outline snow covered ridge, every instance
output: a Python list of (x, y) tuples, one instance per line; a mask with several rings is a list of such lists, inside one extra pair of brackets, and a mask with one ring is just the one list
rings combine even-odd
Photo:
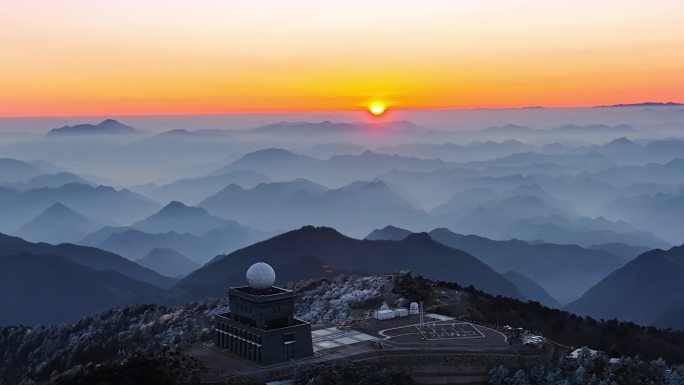
[(383, 287), (388, 281), (386, 277), (353, 277), (340, 276), (332, 280), (323, 279), (297, 284), (294, 289), (298, 295), (295, 305), (295, 317), (307, 321), (313, 324), (326, 324), (344, 321), (350, 317), (352, 309), (357, 308), (368, 301), (380, 296)]
[(0, 328), (0, 376), (0, 385), (15, 383), (24, 377), (45, 378), (55, 371), (59, 372), (79, 364), (96, 363), (125, 360), (138, 352), (157, 349), (162, 347), (194, 342), (211, 336), (210, 321), (213, 310), (226, 305), (223, 300), (212, 299), (175, 308), (146, 304), (136, 304), (121, 308), (115, 308), (86, 317), (73, 324), (29, 327), (23, 326), (10, 326)]
[[(207, 299), (201, 302), (172, 307), (148, 304), (138, 304), (112, 309), (85, 317), (76, 323), (50, 326), (14, 326), (0, 327), (0, 385), (14, 384), (25, 378), (48, 379), (53, 372), (60, 372), (72, 367), (89, 363), (102, 363), (127, 360), (138, 352), (150, 351), (167, 346), (183, 345), (211, 339), (213, 315), (229, 311), (227, 297), (220, 299)], [(381, 288), (388, 280), (384, 277), (339, 277), (333, 280), (314, 280), (290, 285), (298, 295), (295, 305), (297, 316), (315, 324), (342, 321), (349, 317), (352, 309), (363, 303), (380, 295)]]

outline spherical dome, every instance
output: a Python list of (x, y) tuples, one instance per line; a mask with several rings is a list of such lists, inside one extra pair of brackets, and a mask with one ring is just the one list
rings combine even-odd
[(275, 272), (269, 264), (261, 262), (258, 262), (249, 267), (246, 273), (246, 278), (248, 283), (251, 288), (256, 289), (265, 289), (269, 288), (274, 285), (275, 279)]
[(419, 308), (419, 306), (417, 302), (412, 302), (410, 305), (410, 310), (418, 310)]

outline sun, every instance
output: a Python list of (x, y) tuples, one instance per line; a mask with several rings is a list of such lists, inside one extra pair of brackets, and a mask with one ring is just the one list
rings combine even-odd
[(379, 103), (374, 103), (369, 106), (369, 111), (372, 115), (379, 116), (383, 114), (385, 112), (386, 108), (383, 104)]

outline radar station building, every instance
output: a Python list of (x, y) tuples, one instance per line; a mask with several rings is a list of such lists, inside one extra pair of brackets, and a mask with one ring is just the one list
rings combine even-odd
[(260, 364), (268, 365), (289, 360), (313, 355), (311, 325), (307, 322), (294, 318), (294, 292), (274, 286), (275, 273), (271, 266), (262, 262), (251, 265), (246, 274), (248, 286), (229, 288), (230, 312), (217, 315), (215, 321), (215, 346), (224, 350)]

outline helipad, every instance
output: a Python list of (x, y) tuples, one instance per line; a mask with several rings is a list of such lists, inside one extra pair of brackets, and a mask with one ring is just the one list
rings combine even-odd
[(334, 327), (312, 331), (313, 348), (315, 352), (336, 347), (354, 344), (356, 343), (378, 339), (379, 338), (354, 330), (340, 330), (335, 327)]

